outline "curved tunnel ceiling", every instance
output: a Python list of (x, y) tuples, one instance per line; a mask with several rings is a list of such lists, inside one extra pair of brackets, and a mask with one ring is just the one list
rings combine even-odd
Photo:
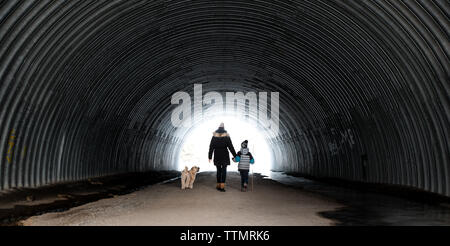
[(367, 182), (397, 184), (450, 196), (449, 143), (450, 110), (449, 90), (449, 2), (445, 1), (306, 1), (0, 1), (0, 118), (1, 150), (0, 169), (1, 189), (36, 186), (116, 173), (157, 169), (174, 169), (174, 159), (184, 135), (170, 125), (171, 95), (178, 90), (192, 93), (194, 83), (202, 83), (204, 91), (280, 91), (280, 132), (278, 136), (268, 138), (276, 158), (275, 169), (302, 173), (320, 177), (330, 177)]

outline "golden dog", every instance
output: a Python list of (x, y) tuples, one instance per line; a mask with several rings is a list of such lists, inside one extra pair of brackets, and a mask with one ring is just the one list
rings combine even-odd
[(195, 180), (196, 176), (200, 169), (199, 167), (195, 166), (193, 166), (189, 171), (187, 166), (181, 173), (181, 189), (193, 189), (193, 184)]

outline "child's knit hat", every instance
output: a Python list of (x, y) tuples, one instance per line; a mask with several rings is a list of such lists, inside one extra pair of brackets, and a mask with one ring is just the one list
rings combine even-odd
[(246, 140), (242, 142), (241, 145), (242, 148), (247, 148), (248, 144), (248, 140)]

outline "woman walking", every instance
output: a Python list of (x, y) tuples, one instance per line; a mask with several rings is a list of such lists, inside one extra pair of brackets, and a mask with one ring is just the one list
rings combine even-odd
[(208, 156), (210, 162), (212, 161), (212, 157), (214, 152), (214, 164), (217, 169), (217, 182), (216, 189), (220, 191), (225, 192), (225, 186), (227, 167), (230, 163), (230, 159), (228, 151), (230, 151), (233, 156), (233, 158), (236, 157), (236, 153), (231, 141), (230, 136), (224, 128), (224, 123), (221, 123), (219, 127), (213, 134), (210, 144)]

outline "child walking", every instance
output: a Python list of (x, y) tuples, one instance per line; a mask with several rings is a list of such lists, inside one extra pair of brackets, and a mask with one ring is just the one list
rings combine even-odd
[(245, 141), (241, 143), (241, 148), (239, 152), (237, 154), (236, 161), (238, 161), (239, 162), (238, 167), (241, 177), (241, 190), (242, 192), (246, 192), (247, 190), (250, 165), (254, 163), (254, 159), (247, 146), (248, 146), (248, 140), (245, 140)]

